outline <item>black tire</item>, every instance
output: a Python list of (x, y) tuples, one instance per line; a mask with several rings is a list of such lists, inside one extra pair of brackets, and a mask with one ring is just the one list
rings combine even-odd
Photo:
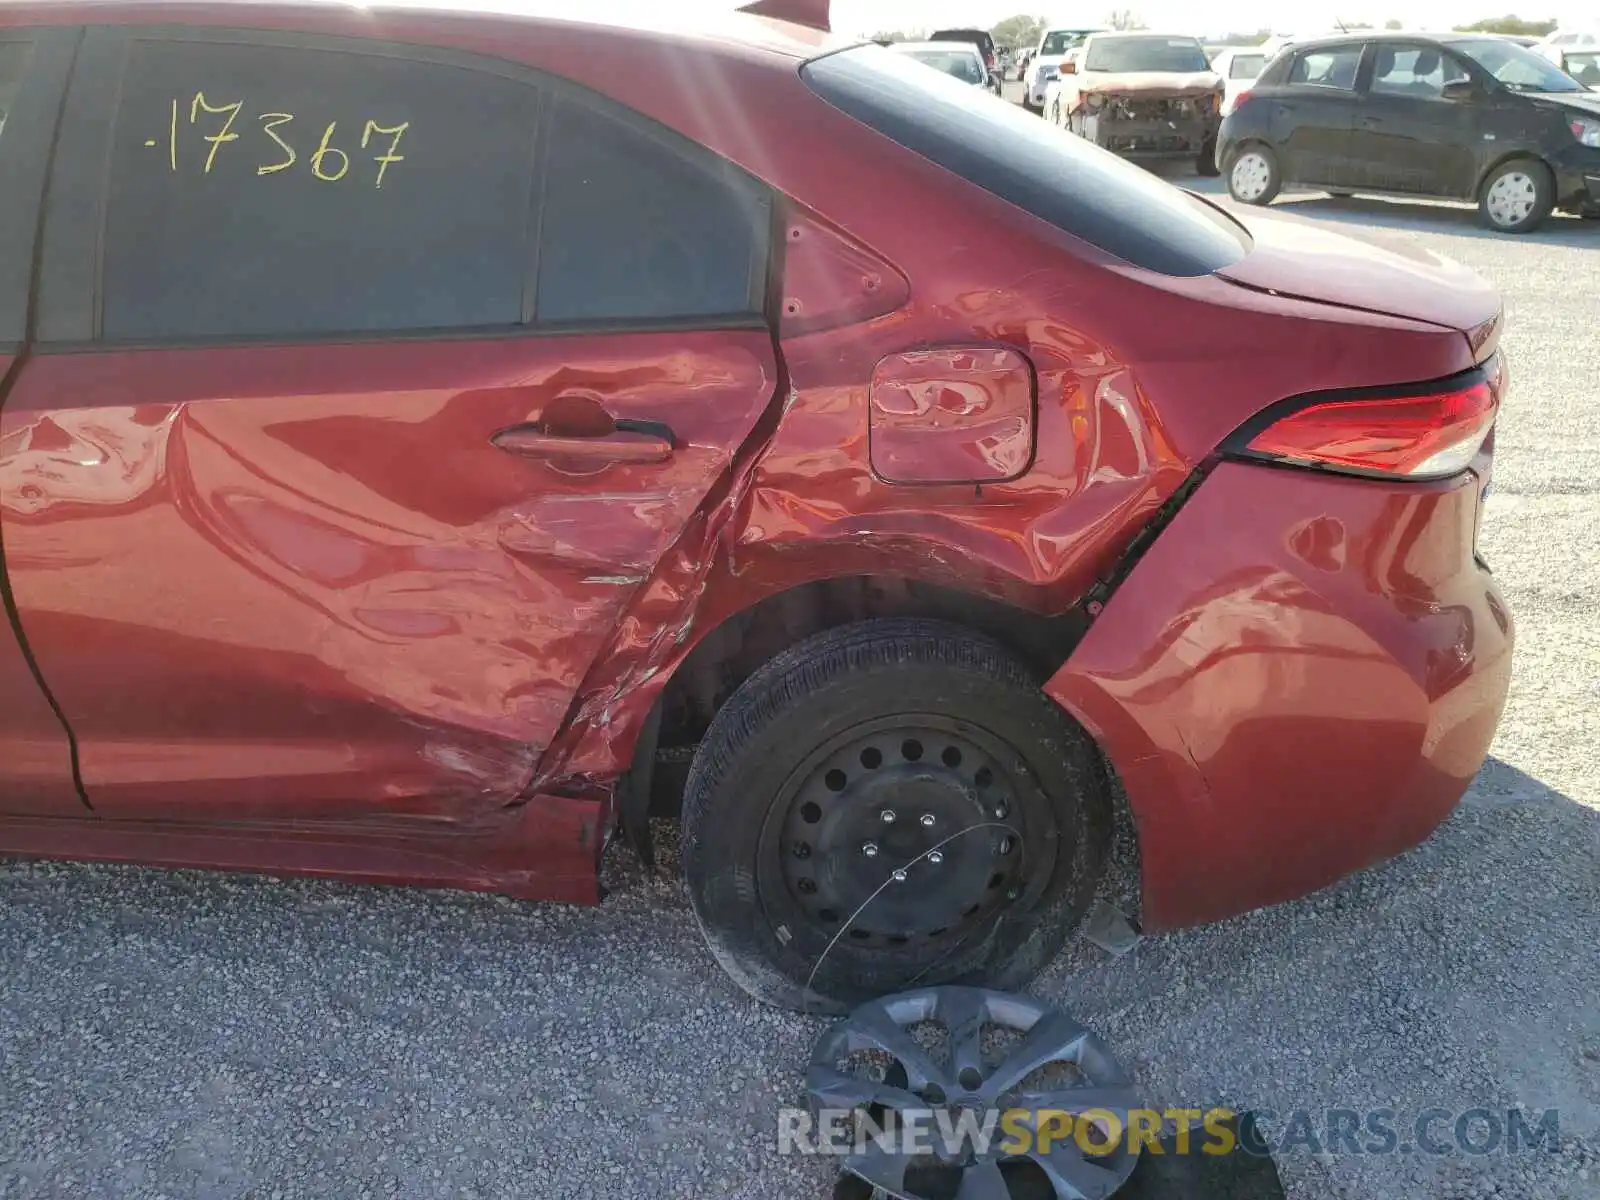
[(1214, 138), (1206, 141), (1197, 155), (1195, 166), (1196, 171), (1199, 176), (1209, 178), (1217, 177), (1220, 173), (1220, 167), (1216, 161), (1217, 149), (1216, 142)]
[(1042, 106), (1036, 106), (1024, 99), (1022, 106), (1027, 112), (1033, 115), (1042, 117), (1044, 111)]
[[(834, 1014), (908, 986), (958, 982), (1017, 989), (1049, 961), (1081, 923), (1104, 868), (1110, 831), (1109, 789), (1099, 754), (1082, 730), (1042, 693), (1032, 674), (998, 643), (955, 625), (920, 619), (870, 620), (816, 635), (770, 661), (741, 685), (718, 713), (697, 752), (685, 791), (682, 819), (684, 871), (697, 918), (714, 958), (754, 998), (779, 1007)], [(868, 900), (850, 912), (807, 911), (850, 881)], [(868, 827), (885, 830), (881, 864), (874, 835), (872, 857), (856, 838)], [(939, 867), (916, 846), (947, 831)], [(876, 824), (891, 803), (906, 809), (900, 831)], [(872, 931), (884, 912), (910, 913), (909, 924)], [(916, 921), (943, 921), (956, 912), (948, 929), (915, 930)], [(909, 866), (910, 879), (889, 882), (896, 866)], [(885, 897), (887, 887), (920, 889)]]
[[(1269, 205), (1281, 191), (1283, 175), (1274, 151), (1263, 142), (1254, 141), (1235, 145), (1229, 149), (1224, 166), (1229, 194), (1237, 202), (1260, 206)], [(1264, 163), (1266, 175), (1260, 190), (1242, 188), (1238, 176), (1240, 165), (1248, 156), (1254, 156)], [(1256, 174), (1252, 172), (1251, 179), (1256, 180)]]
[(1325, 193), (1330, 199), (1343, 200), (1353, 198), (1354, 193), (1344, 190), (1330, 190)]
[[(1543, 224), (1553, 210), (1555, 201), (1555, 182), (1550, 170), (1543, 162), (1529, 158), (1514, 158), (1498, 166), (1485, 177), (1479, 189), (1479, 211), (1481, 224), (1497, 232), (1516, 234), (1530, 232)], [(1503, 208), (1496, 203), (1496, 186), (1513, 177), (1522, 177), (1529, 190), (1526, 199), (1531, 202), (1523, 212), (1520, 203), (1514, 211), (1519, 213), (1516, 219), (1506, 220)], [(1522, 188), (1516, 187), (1518, 201), (1522, 199)]]

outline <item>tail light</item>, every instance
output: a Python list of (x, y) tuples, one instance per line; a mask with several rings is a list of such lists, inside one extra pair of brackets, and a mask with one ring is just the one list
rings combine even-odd
[(1275, 406), (1236, 435), (1230, 451), (1241, 456), (1281, 464), (1372, 476), (1435, 479), (1456, 475), (1470, 464), (1493, 429), (1504, 383), (1497, 357), (1486, 366), (1435, 384), (1320, 394)]
[(1224, 100), (1223, 109), (1223, 115), (1228, 115), (1240, 108), (1251, 95), (1250, 90), (1246, 89), (1238, 92), (1231, 102)]

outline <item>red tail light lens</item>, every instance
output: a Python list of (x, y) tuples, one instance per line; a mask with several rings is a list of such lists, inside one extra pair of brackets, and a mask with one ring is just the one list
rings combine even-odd
[(1311, 402), (1277, 419), (1249, 437), (1243, 451), (1250, 456), (1293, 465), (1422, 479), (1441, 478), (1458, 473), (1469, 465), (1493, 427), (1500, 399), (1501, 377), (1496, 363), (1489, 368), (1432, 389)]

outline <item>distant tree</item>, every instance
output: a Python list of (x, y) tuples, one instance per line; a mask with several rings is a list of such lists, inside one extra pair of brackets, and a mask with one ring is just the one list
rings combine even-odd
[(871, 40), (880, 44), (886, 45), (898, 42), (926, 40), (926, 31), (917, 29), (909, 30), (881, 31), (872, 35)]
[(1233, 46), (1242, 47), (1262, 45), (1272, 34), (1271, 29), (1261, 29), (1253, 32), (1231, 32), (1219, 40), (1218, 44), (1225, 46)]
[(1520, 36), (1543, 37), (1554, 30), (1558, 23), (1555, 19), (1533, 20), (1523, 19), (1513, 13), (1502, 17), (1485, 19), (1456, 28), (1468, 32), (1482, 32)]
[(998, 46), (1010, 49), (1036, 46), (1044, 32), (1047, 23), (1045, 18), (1019, 14), (1000, 21), (989, 31)]
[(1392, 18), (1385, 22), (1384, 28), (1387, 30), (1400, 30), (1404, 28), (1403, 22), (1398, 19)]
[(1122, 31), (1142, 30), (1146, 28), (1145, 24), (1136, 12), (1130, 9), (1118, 9), (1110, 13), (1106, 20), (1112, 29)]

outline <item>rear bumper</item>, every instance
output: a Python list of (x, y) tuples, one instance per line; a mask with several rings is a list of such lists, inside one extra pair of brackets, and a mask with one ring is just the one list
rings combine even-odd
[(1139, 831), (1146, 927), (1160, 929), (1202, 923), (1302, 895), (1418, 843), (1447, 816), (1486, 757), (1508, 688), (1513, 634), (1509, 611), (1474, 552), (1480, 479), (1472, 473), (1440, 484), (1396, 484), (1225, 462), (1201, 485), (1136, 566), (1046, 691), (1092, 731), (1122, 779)]

